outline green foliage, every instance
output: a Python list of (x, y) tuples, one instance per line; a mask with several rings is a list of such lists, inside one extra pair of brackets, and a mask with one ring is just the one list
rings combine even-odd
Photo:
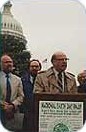
[(3, 36), (2, 34), (1, 41), (1, 45), (3, 45), (2, 48), (3, 53), (6, 53), (10, 55), (14, 61), (14, 65), (15, 69), (14, 68), (14, 73), (18, 74), (20, 77), (22, 73), (25, 69), (26, 70), (28, 63), (29, 59), (30, 61), (31, 56), (30, 52), (26, 50), (26, 40), (20, 39), (22, 38), (17, 38), (14, 36), (8, 34), (4, 34)]

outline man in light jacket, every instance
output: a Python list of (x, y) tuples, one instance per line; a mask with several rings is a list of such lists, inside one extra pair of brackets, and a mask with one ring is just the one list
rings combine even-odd
[[(19, 122), (18, 121), (17, 119), (17, 123), (15, 118), (18, 111), (18, 107), (20, 106), (23, 101), (24, 94), (23, 93), (23, 88), (21, 80), (19, 77), (13, 74), (12, 75), (13, 67), (13, 61), (10, 56), (9, 56), (6, 54), (2, 56), (1, 59), (1, 65), (0, 80), (0, 99), (1, 115), (1, 121), (4, 127), (8, 129), (9, 130), (14, 130), (12, 131), (16, 130)], [(7, 77), (6, 79), (7, 74), (9, 76), (10, 88), (10, 92), (7, 93), (7, 81), (6, 83), (7, 79), (6, 81)], [(9, 99), (8, 101), (7, 98), (7, 96), (9, 96), (11, 97), (8, 97)]]
[[(76, 85), (76, 81), (74, 75), (66, 71), (67, 65), (67, 61), (69, 60), (66, 55), (65, 53), (59, 51), (59, 52), (54, 53), (51, 58), (51, 61), (53, 66), (51, 67), (47, 70), (42, 73), (40, 73), (38, 74), (36, 79), (35, 81), (34, 88), (33, 92), (36, 93), (47, 93), (51, 94), (64, 93), (76, 93), (77, 91)], [(61, 78), (60, 76), (61, 79), (59, 79), (59, 74), (61, 74)]]

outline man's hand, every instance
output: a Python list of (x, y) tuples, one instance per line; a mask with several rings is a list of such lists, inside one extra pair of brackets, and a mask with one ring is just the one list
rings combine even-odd
[(13, 118), (14, 118), (14, 113), (15, 113), (14, 109), (14, 105), (10, 103), (6, 102), (4, 102), (3, 105), (3, 109), (5, 112), (5, 117), (9, 120)]
[(13, 109), (14, 108), (13, 105), (7, 102), (4, 102), (3, 105), (3, 109), (7, 112), (11, 112)]

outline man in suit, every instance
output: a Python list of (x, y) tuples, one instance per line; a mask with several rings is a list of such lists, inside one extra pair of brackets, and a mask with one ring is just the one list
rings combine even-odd
[(0, 99), (1, 115), (1, 119), (2, 123), (5, 127), (6, 128), (9, 130), (17, 130), (17, 127), (19, 122), (15, 122), (16, 119), (15, 118), (18, 111), (19, 104), (20, 106), (23, 101), (24, 94), (23, 93), (23, 88), (21, 80), (19, 77), (13, 74), (12, 75), (13, 67), (13, 59), (12, 61), (11, 57), (6, 54), (2, 56), (1, 59), (1, 64), (0, 79)]
[(67, 67), (67, 61), (69, 60), (66, 55), (65, 53), (61, 52), (57, 52), (53, 54), (51, 58), (51, 61), (53, 66), (51, 67), (43, 73), (39, 73), (37, 76), (36, 80), (35, 81), (34, 88), (33, 92), (36, 93), (47, 93), (51, 94), (62, 93), (76, 93), (77, 91), (76, 85), (76, 81), (73, 74), (70, 73), (65, 71)]
[(79, 83), (79, 86), (76, 88), (78, 88), (78, 92), (81, 93), (86, 93), (86, 70), (82, 71), (82, 72), (78, 74), (77, 79)]
[(21, 77), (23, 85), (23, 89), (25, 97), (24, 99), (23, 108), (25, 113), (24, 118), (23, 125), (23, 129), (24, 131), (28, 131), (33, 132), (34, 130), (33, 122), (34, 118), (33, 113), (34, 113), (33, 100), (33, 88), (35, 79), (38, 73), (41, 69), (41, 62), (40, 64), (39, 60), (33, 59), (32, 61), (31, 59), (28, 65), (28, 71), (26, 71), (26, 73)]
[(27, 71), (23, 74), (21, 78), (22, 80), (23, 85), (23, 89), (25, 97), (25, 98), (29, 99), (28, 100), (32, 98), (33, 94), (33, 87), (35, 79), (38, 73), (41, 69), (41, 62), (40, 64), (39, 60), (33, 59), (34, 60), (30, 60), (28, 64), (28, 71)]

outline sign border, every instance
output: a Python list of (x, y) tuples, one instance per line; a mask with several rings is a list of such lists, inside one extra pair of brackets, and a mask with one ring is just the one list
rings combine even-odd
[(37, 94), (34, 94), (34, 126), (35, 132), (39, 132), (39, 102), (42, 101), (52, 101), (50, 100), (55, 101), (68, 101), (73, 102), (71, 101), (76, 102), (83, 102), (83, 118), (84, 116), (83, 121), (83, 125), (86, 119), (86, 94), (82, 93), (72, 94), (65, 93), (61, 94), (63, 93), (59, 94), (44, 94), (46, 93), (39, 94), (35, 93)]

